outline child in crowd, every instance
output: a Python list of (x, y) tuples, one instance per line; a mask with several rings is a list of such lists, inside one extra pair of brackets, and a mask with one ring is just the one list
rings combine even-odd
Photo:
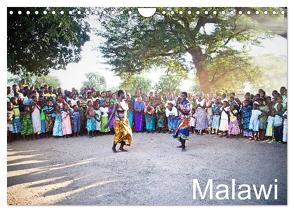
[(12, 102), (7, 102), (7, 134), (9, 143), (11, 140), (12, 142), (13, 136), (13, 119), (14, 117), (13, 106)]
[(283, 140), (282, 138), (283, 143), (287, 143), (288, 126), (287, 115), (287, 110), (286, 110), (283, 115), (283, 119), (284, 117), (283, 122)]
[(254, 102), (253, 105), (253, 110), (252, 110), (250, 119), (249, 128), (253, 133), (251, 138), (249, 139), (257, 140), (255, 141), (259, 140), (259, 121), (260, 117), (262, 114), (262, 113), (259, 109), (259, 104), (258, 102)]
[(16, 97), (12, 97), (11, 100), (13, 109), (13, 113), (14, 113), (12, 124), (13, 122), (13, 131), (14, 137), (17, 139), (18, 138), (20, 133), (21, 133), (21, 126), (20, 111), (18, 101)]
[(207, 100), (206, 106), (207, 114), (208, 126), (207, 130), (208, 134), (212, 134), (212, 119), (213, 115), (212, 110), (212, 102), (210, 99), (208, 102)]
[(156, 116), (157, 124), (156, 128), (159, 133), (163, 131), (165, 127), (165, 122), (166, 124), (165, 119), (166, 119), (165, 114), (165, 108), (163, 102), (160, 102), (158, 106), (156, 107), (155, 112)]
[(107, 124), (108, 122), (108, 113), (109, 109), (107, 100), (105, 100), (104, 105), (101, 105), (99, 109), (101, 112), (101, 125), (100, 125), (101, 127), (100, 132), (103, 133), (109, 133), (110, 131), (110, 130)]
[(46, 114), (44, 110), (44, 106), (45, 105), (41, 106), (40, 114), (41, 124), (41, 136), (44, 136), (46, 132)]
[(237, 105), (233, 104), (230, 107), (229, 120), (228, 133), (231, 137), (231, 135), (236, 136), (240, 134), (240, 129), (238, 121), (238, 109)]
[(211, 126), (212, 130), (212, 134), (218, 134), (218, 131), (220, 123), (221, 106), (221, 104), (220, 99), (216, 99), (212, 105), (212, 124)]
[(80, 114), (79, 109), (77, 104), (76, 103), (73, 107), (73, 110), (71, 114), (72, 125), (73, 135), (76, 136), (76, 137), (80, 135)]
[(38, 138), (41, 132), (41, 116), (40, 112), (41, 108), (38, 104), (38, 98), (35, 96), (34, 95), (32, 102), (32, 109), (31, 113), (33, 128), (33, 132), (36, 137), (37, 138)]
[(274, 138), (276, 142), (282, 142), (283, 140), (283, 117), (282, 104), (278, 104), (276, 107), (275, 115), (274, 120)]
[(98, 103), (97, 101), (94, 109), (95, 113), (94, 119), (95, 117), (96, 125), (96, 131), (98, 135), (101, 129), (101, 112), (99, 108), (100, 108), (99, 104), (99, 100)]
[(64, 104), (64, 108), (62, 112), (61, 111), (62, 117), (62, 128), (63, 134), (67, 139), (68, 137), (68, 136), (72, 134), (71, 120), (70, 117), (70, 109), (68, 104)]
[(223, 105), (221, 109), (220, 123), (219, 130), (221, 132), (221, 136), (226, 136), (228, 131), (229, 115), (229, 111), (230, 109), (228, 101), (224, 100), (226, 101), (223, 101)]
[(192, 108), (190, 112), (190, 120), (189, 124), (191, 133), (195, 133), (196, 116), (196, 112), (195, 108)]
[(172, 102), (169, 102), (167, 107), (166, 110), (166, 115), (168, 122), (168, 127), (169, 133), (173, 133), (175, 131), (177, 123), (178, 111), (176, 107), (174, 106)]
[(275, 116), (275, 112), (276, 111), (272, 110), (271, 109), (270, 114), (267, 119), (267, 124), (266, 133), (265, 135), (267, 140), (266, 141), (266, 142), (271, 143), (273, 140), (273, 128)]

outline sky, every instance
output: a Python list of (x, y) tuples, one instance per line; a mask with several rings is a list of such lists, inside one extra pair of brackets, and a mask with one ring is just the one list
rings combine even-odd
[[(82, 49), (81, 56), (81, 60), (77, 63), (72, 63), (67, 65), (66, 70), (51, 70), (50, 74), (59, 78), (63, 89), (70, 89), (74, 87), (78, 89), (82, 86), (82, 82), (86, 80), (85, 74), (91, 72), (97, 72), (104, 76), (106, 80), (107, 87), (110, 88), (116, 86), (121, 82), (120, 78), (113, 73), (110, 66), (106, 64), (101, 54), (97, 48), (102, 40), (96, 35), (94, 30), (92, 30), (90, 35), (90, 41), (86, 42)], [(253, 56), (268, 54), (272, 54), (278, 56), (283, 56), (287, 57), (287, 40), (279, 36), (277, 36), (270, 39), (264, 39), (260, 46), (252, 46), (249, 50), (249, 54)], [(155, 84), (158, 80), (160, 76), (164, 74), (164, 71), (160, 69), (151, 69), (148, 73), (144, 73), (144, 76), (150, 79)], [(188, 73), (188, 79), (182, 85), (181, 90), (188, 90), (193, 84), (194, 73)], [(97, 23), (92, 16), (89, 21), (91, 27), (96, 28), (98, 27)]]

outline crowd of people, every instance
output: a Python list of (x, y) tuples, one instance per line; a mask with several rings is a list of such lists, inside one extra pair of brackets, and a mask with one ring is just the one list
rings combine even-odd
[[(134, 95), (126, 94), (125, 101), (128, 107), (126, 114), (129, 126), (133, 132), (160, 133), (169, 133), (174, 134), (178, 133), (179, 125), (183, 111), (180, 107), (184, 97), (187, 104), (186, 122), (184, 128), (190, 133), (195, 133), (199, 135), (212, 134), (229, 137), (243, 137), (253, 140), (267, 142), (287, 143), (287, 90), (284, 86), (279, 91), (274, 90), (270, 95), (260, 88), (256, 94), (248, 92), (239, 97), (234, 93), (198, 94), (188, 94), (184, 92), (178, 95), (153, 92), (147, 94), (137, 91)], [(7, 121), (8, 141), (23, 139), (34, 139), (51, 136), (68, 138), (74, 136), (87, 135), (91, 137), (114, 133), (115, 116), (111, 115), (117, 102), (117, 93), (109, 91), (96, 91), (92, 88), (87, 87), (79, 92), (74, 88), (70, 91), (45, 85), (37, 88), (23, 80), (19, 83), (7, 87)]]

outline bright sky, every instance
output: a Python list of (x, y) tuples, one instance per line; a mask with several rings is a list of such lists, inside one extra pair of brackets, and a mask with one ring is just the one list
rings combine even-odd
[[(70, 89), (74, 87), (78, 89), (82, 86), (82, 82), (86, 80), (85, 74), (91, 72), (98, 72), (105, 77), (108, 88), (119, 85), (121, 79), (110, 70), (110, 66), (104, 63), (103, 58), (99, 50), (95, 49), (99, 46), (100, 38), (95, 35), (94, 30), (92, 30), (90, 37), (90, 41), (86, 42), (82, 49), (81, 56), (81, 60), (77, 63), (72, 63), (67, 66), (66, 70), (52, 70), (50, 74), (60, 78), (62, 89)], [(256, 56), (266, 54), (271, 54), (279, 56), (287, 56), (287, 40), (278, 36), (273, 38), (263, 40), (260, 47), (251, 47), (250, 52), (251, 56)], [(163, 74), (163, 70), (153, 69), (148, 74), (144, 74), (146, 77), (152, 80), (154, 85), (156, 83), (158, 78)], [(188, 78), (180, 89), (187, 90), (193, 85), (194, 74), (189, 72)], [(90, 23), (93, 28), (97, 27), (97, 25), (91, 17)]]

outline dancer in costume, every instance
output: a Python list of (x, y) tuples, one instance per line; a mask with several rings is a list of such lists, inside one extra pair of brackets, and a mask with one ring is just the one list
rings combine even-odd
[(189, 138), (189, 118), (191, 107), (189, 100), (187, 100), (187, 92), (182, 92), (181, 95), (181, 100), (180, 100), (178, 109), (179, 111), (179, 115), (180, 119), (174, 135), (172, 136), (177, 139), (178, 139), (181, 144), (178, 148), (182, 148), (182, 152), (186, 150), (185, 145), (186, 140), (190, 139)]
[(121, 90), (120, 89), (117, 93), (117, 101), (114, 106), (113, 109), (112, 113), (109, 118), (108, 125), (110, 120), (111, 120), (113, 116), (115, 117), (114, 126), (114, 131), (115, 133), (113, 145), (112, 149), (115, 154), (117, 152), (116, 147), (116, 146), (119, 142), (120, 144), (119, 150), (125, 152), (124, 145), (130, 146), (132, 141), (132, 130), (129, 124), (127, 114), (128, 109), (128, 105), (125, 100), (126, 96), (125, 91)]

